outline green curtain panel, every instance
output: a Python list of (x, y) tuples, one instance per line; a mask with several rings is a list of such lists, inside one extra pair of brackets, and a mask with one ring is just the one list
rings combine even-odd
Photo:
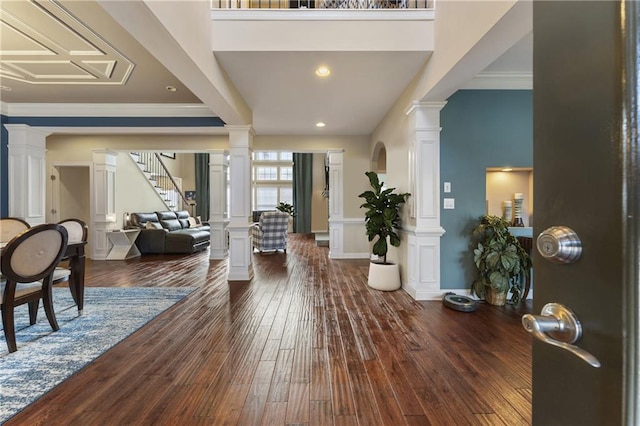
[(195, 161), (195, 180), (196, 186), (195, 190), (196, 194), (196, 216), (200, 216), (204, 222), (209, 220), (210, 192), (209, 167), (209, 153), (197, 153), (194, 155)]
[(313, 154), (303, 153), (293, 153), (293, 204), (295, 209), (294, 228), (294, 233), (311, 233), (311, 208), (312, 186), (313, 158)]

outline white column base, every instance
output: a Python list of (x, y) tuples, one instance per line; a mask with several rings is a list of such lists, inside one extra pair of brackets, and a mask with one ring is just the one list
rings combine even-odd
[(410, 231), (404, 230), (407, 234), (407, 280), (403, 285), (403, 289), (416, 300), (433, 300), (434, 294), (442, 294), (440, 287), (440, 241), (441, 237), (444, 233), (444, 229), (440, 228), (414, 230)]
[(209, 220), (210, 230), (210, 260), (219, 260), (224, 259), (228, 256), (229, 250), (229, 240), (227, 230), (229, 222), (228, 220)]
[(333, 220), (329, 219), (329, 258), (332, 259), (344, 258), (343, 239), (343, 223)]
[(252, 244), (250, 231), (252, 225), (248, 223), (246, 224), (229, 224), (228, 228), (229, 240), (228, 281), (247, 281), (251, 280), (253, 276), (252, 261)]
[(90, 228), (92, 235), (91, 234), (92, 246), (92, 253), (86, 255), (90, 256), (92, 260), (106, 260), (111, 248), (111, 245), (107, 237), (106, 232), (109, 231), (113, 224), (109, 222), (93, 222), (93, 226)]

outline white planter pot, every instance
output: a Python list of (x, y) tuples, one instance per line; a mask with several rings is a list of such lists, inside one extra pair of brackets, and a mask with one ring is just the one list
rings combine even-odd
[(368, 285), (372, 288), (384, 291), (391, 291), (401, 289), (401, 283), (399, 270), (399, 266), (396, 264), (385, 264), (370, 262), (370, 265), (368, 279)]

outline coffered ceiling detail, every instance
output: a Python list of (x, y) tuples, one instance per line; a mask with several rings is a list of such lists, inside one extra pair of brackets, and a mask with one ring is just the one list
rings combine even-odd
[(135, 66), (132, 62), (106, 41), (77, 19), (57, 1), (52, 0), (4, 2), (0, 19), (0, 30), (2, 34), (0, 41), (0, 77), (33, 84), (80, 84), (121, 85), (125, 84)]

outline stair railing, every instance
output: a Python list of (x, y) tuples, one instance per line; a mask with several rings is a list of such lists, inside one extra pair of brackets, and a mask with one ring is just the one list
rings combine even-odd
[(194, 215), (195, 204), (189, 202), (184, 194), (169, 171), (158, 153), (150, 152), (136, 152), (140, 163), (143, 163), (145, 168), (144, 172), (148, 173), (155, 186), (169, 208), (180, 209), (188, 209), (191, 216)]

